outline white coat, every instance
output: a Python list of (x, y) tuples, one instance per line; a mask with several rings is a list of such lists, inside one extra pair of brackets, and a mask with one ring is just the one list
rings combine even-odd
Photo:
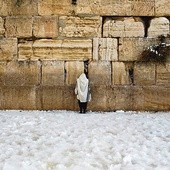
[(81, 101), (79, 102), (87, 102), (91, 100), (91, 94), (89, 92), (89, 81), (84, 73), (82, 73), (77, 80), (76, 84), (75, 93), (77, 95), (77, 99)]

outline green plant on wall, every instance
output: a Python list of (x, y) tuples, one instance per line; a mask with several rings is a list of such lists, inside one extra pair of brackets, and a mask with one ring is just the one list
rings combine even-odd
[(24, 0), (16, 0), (16, 6), (20, 7), (23, 1)]
[(169, 35), (168, 34), (166, 38), (164, 35), (162, 35), (158, 37), (160, 41), (160, 43), (159, 44), (155, 44), (150, 46), (146, 49), (143, 51), (141, 56), (140, 61), (148, 62), (152, 62), (165, 63), (170, 54), (169, 52), (170, 48), (170, 44), (166, 43), (165, 40), (168, 36), (169, 39)]

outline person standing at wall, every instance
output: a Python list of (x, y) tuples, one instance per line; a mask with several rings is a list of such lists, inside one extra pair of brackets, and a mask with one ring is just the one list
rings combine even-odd
[(76, 82), (75, 94), (77, 95), (78, 102), (80, 110), (80, 113), (86, 113), (87, 105), (88, 102), (91, 101), (91, 94), (90, 92), (89, 81), (86, 74), (84, 73), (82, 73), (79, 77)]

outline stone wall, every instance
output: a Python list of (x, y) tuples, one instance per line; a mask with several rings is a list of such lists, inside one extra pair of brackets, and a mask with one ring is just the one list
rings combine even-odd
[[(92, 95), (92, 100), (88, 106), (89, 110), (107, 111), (118, 110), (170, 110), (170, 58), (165, 64), (142, 62), (138, 61), (141, 54), (146, 47), (159, 42), (157, 36), (170, 34), (170, 0), (83, 0), (75, 0), (74, 3), (70, 0), (0, 0), (0, 109), (40, 109), (38, 110), (59, 109), (78, 110), (77, 102), (74, 90), (76, 79), (83, 71), (85, 62), (89, 60), (88, 69)], [(166, 41), (170, 43), (170, 39), (166, 38)]]

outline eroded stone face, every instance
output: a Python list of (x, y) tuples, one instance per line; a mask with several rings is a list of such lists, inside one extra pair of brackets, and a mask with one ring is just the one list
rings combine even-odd
[(118, 59), (118, 55), (117, 51), (118, 47), (118, 40), (115, 38), (94, 38), (93, 41), (93, 58), (94, 62), (96, 59), (96, 61), (100, 60), (105, 61), (117, 61)]
[(151, 63), (137, 63), (136, 65), (135, 63), (134, 70), (134, 81), (135, 85), (155, 85), (156, 79), (155, 81), (155, 77), (156, 71), (155, 73), (156, 67), (155, 69), (155, 64)]
[(40, 82), (40, 66), (39, 62), (19, 61), (21, 62), (13, 61), (12, 61), (7, 63), (5, 61), (4, 63), (0, 65), (1, 77), (1, 83), (5, 86), (35, 86), (39, 84)]
[(154, 14), (154, 9), (155, 1), (153, 0), (137, 0), (139, 1), (133, 0), (106, 0), (108, 1), (103, 0), (99, 0), (93, 1), (95, 0), (89, 0), (88, 2), (83, 0), (79, 0), (77, 6), (76, 10), (75, 8), (76, 14), (95, 14), (105, 16), (132, 16), (143, 16), (144, 14), (149, 16), (153, 16)]
[(103, 36), (106, 37), (144, 37), (144, 25), (141, 19), (136, 17), (135, 18), (131, 17), (113, 17), (111, 18), (106, 18), (105, 22), (104, 20), (103, 31)]
[(63, 1), (55, 0), (39, 0), (38, 3), (38, 11), (39, 15), (69, 15), (74, 14), (74, 6), (72, 5), (70, 0), (61, 0)]
[(7, 17), (6, 20), (5, 24), (6, 30), (6, 37), (32, 37), (32, 25), (33, 21), (32, 17), (21, 17), (23, 16), (19, 17), (18, 16), (16, 17)]
[(59, 35), (62, 37), (100, 37), (101, 35), (101, 27), (102, 25), (101, 18), (97, 16), (93, 17), (80, 17), (66, 16), (62, 16), (60, 17), (59, 18)]
[(0, 36), (4, 36), (3, 35), (5, 32), (4, 23), (4, 19), (3, 21), (2, 17), (0, 17)]
[(62, 85), (60, 86), (64, 85), (64, 61), (43, 61), (42, 64), (42, 85), (45, 86), (57, 86)]
[(90, 62), (88, 71), (89, 75), (90, 83), (93, 85), (111, 85), (111, 63), (107, 61), (99, 61), (97, 62)]
[(17, 39), (15, 38), (3, 38), (1, 39), (0, 40), (0, 61), (9, 61), (17, 58)]
[(52, 37), (54, 38), (58, 36), (58, 18), (53, 16), (47, 17), (48, 16), (44, 17), (42, 17), (36, 16), (38, 17), (34, 17), (33, 24), (33, 35), (36, 37), (44, 38), (47, 37)]
[(66, 73), (66, 84), (69, 85), (75, 85), (76, 83), (77, 78), (84, 72), (84, 62), (74, 61), (68, 61), (68, 63), (67, 61), (65, 65)]
[(170, 24), (169, 20), (165, 17), (158, 17), (160, 18), (155, 18), (151, 20), (150, 27), (148, 29), (148, 37), (155, 37), (155, 38), (161, 35), (165, 35), (165, 37), (168, 33), (169, 35), (170, 29)]
[(34, 15), (38, 15), (38, 11), (37, 8), (38, 4), (38, 0), (0, 0), (0, 17), (1, 15), (4, 16), (12, 15), (14, 16), (21, 15), (21, 16), (25, 15), (30, 16)]
[(22, 43), (19, 43), (18, 48), (19, 46), (19, 60), (29, 59), (32, 60), (39, 60), (37, 59), (46, 60), (61, 60), (65, 61), (69, 60), (73, 61), (77, 60), (80, 61), (87, 60), (92, 58), (92, 40), (66, 40), (68, 39), (62, 40), (56, 40), (44, 39), (40, 39), (42, 40), (37, 40), (34, 42), (27, 41)]
[(170, 1), (168, 0), (155, 0), (155, 15), (158, 16), (170, 16)]

